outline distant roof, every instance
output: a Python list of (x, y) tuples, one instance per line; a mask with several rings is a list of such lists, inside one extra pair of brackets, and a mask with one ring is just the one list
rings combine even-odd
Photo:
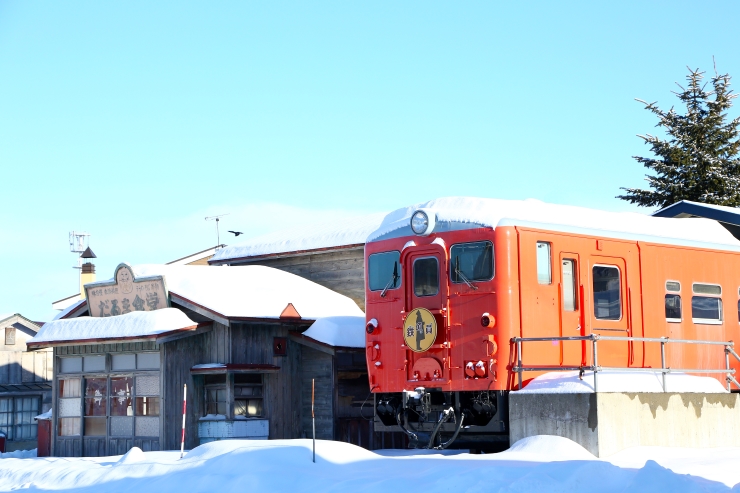
[(94, 341), (98, 342), (129, 341), (133, 339), (155, 339), (159, 336), (168, 335), (178, 331), (194, 331), (199, 326), (180, 310), (175, 308), (165, 308), (158, 310), (146, 312), (137, 311), (113, 317), (83, 317), (54, 321), (46, 323), (33, 338), (27, 341), (28, 347), (43, 347), (65, 343), (78, 343)]
[(241, 243), (218, 250), (209, 263), (214, 264), (227, 263), (231, 261), (290, 253), (300, 253), (327, 249), (363, 246), (368, 235), (379, 227), (386, 213), (376, 213), (337, 221), (333, 221), (315, 224), (309, 224), (294, 228), (271, 233), (247, 240)]
[[(163, 275), (173, 302), (200, 310), (217, 318), (230, 319), (282, 319), (299, 316), (298, 320), (313, 320), (328, 316), (364, 316), (362, 310), (350, 298), (296, 275), (276, 269), (261, 266), (227, 267), (146, 264), (132, 267), (135, 277)], [(97, 283), (90, 283), (86, 286), (91, 286)]]
[(185, 265), (213, 256), (218, 249), (227, 246), (222, 244), (201, 251), (166, 263), (166, 265)]
[(97, 257), (94, 253), (90, 248), (91, 247), (87, 247), (85, 251), (79, 256), (82, 258), (97, 258)]
[(740, 241), (715, 221), (700, 218), (677, 220), (627, 212), (611, 212), (572, 206), (545, 203), (538, 200), (508, 200), (467, 197), (445, 197), (399, 209), (388, 214), (379, 228), (368, 236), (368, 242), (404, 236), (413, 236), (409, 223), (412, 214), (421, 207), (436, 215), (435, 232), (449, 231), (466, 229), (518, 225), (548, 230), (589, 234), (612, 238), (638, 240), (669, 244), (704, 246), (720, 249), (740, 251)]
[(737, 238), (740, 239), (740, 208), (729, 207), (695, 202), (686, 200), (682, 200), (651, 214), (656, 217), (685, 218), (705, 218), (718, 221)]
[(37, 332), (41, 326), (40, 324), (29, 319), (17, 313), (7, 313), (5, 314), (0, 314), (0, 324), (4, 323), (19, 324), (33, 332)]

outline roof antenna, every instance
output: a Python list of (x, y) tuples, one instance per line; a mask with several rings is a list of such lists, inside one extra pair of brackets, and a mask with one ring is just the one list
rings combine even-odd
[(82, 259), (81, 254), (88, 248), (89, 244), (89, 240), (90, 234), (85, 232), (77, 231), (71, 231), (69, 234), (69, 238), (70, 252), (78, 254), (78, 265), (72, 268), (81, 269), (82, 267)]
[(214, 216), (205, 217), (205, 221), (211, 220), (215, 220), (216, 227), (217, 233), (217, 243), (216, 247), (217, 249), (221, 246), (220, 241), (219, 226), (219, 222), (220, 218), (230, 214), (231, 213), (225, 213), (227, 214), (223, 214)]

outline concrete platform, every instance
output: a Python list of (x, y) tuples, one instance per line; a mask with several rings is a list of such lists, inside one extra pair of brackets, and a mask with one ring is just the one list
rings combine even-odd
[(578, 443), (598, 457), (606, 457), (626, 448), (637, 446), (660, 446), (705, 448), (727, 446), (740, 446), (740, 394), (672, 393), (600, 393), (542, 394), (510, 392), (509, 397), (509, 418), (511, 443), (526, 437), (537, 435), (554, 435), (568, 438)]

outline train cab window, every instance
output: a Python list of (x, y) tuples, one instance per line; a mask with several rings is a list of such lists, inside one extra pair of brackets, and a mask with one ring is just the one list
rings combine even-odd
[(395, 251), (373, 254), (368, 257), (368, 275), (369, 289), (372, 291), (383, 291), (387, 289), (396, 289), (400, 287), (401, 283), (400, 252)]
[(667, 281), (666, 284), (666, 291), (671, 292), (680, 292), (681, 288), (679, 282), (675, 281)]
[(699, 324), (721, 324), (723, 319), (722, 312), (721, 286), (711, 284), (693, 283), (692, 312), (692, 322)]
[(453, 245), (450, 251), (450, 278), (452, 283), (460, 283), (482, 281), (488, 281), (492, 279), (494, 275), (493, 252), (493, 244), (489, 241), (476, 242)]
[(552, 283), (551, 258), (551, 244), (548, 242), (536, 242), (536, 260), (538, 284), (548, 285)]
[(573, 259), (562, 259), (562, 279), (563, 301), (563, 311), (577, 311), (576, 282), (576, 261)]
[(606, 320), (619, 320), (621, 317), (621, 293), (620, 270), (615, 266), (595, 265), (592, 270), (593, 279), (594, 313), (595, 319)]
[(416, 296), (420, 297), (436, 295), (439, 291), (439, 272), (438, 261), (436, 257), (427, 257), (414, 260), (413, 267), (413, 276), (414, 292)]

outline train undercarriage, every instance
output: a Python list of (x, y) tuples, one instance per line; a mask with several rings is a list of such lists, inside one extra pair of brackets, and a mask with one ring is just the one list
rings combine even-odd
[(375, 394), (375, 431), (402, 432), (408, 436), (409, 448), (442, 450), (446, 448), (474, 450), (484, 452), (494, 452), (506, 449), (509, 445), (508, 418), (508, 391), (445, 392), (440, 389), (419, 387), (412, 391), (406, 391), (399, 393), (383, 393)]

